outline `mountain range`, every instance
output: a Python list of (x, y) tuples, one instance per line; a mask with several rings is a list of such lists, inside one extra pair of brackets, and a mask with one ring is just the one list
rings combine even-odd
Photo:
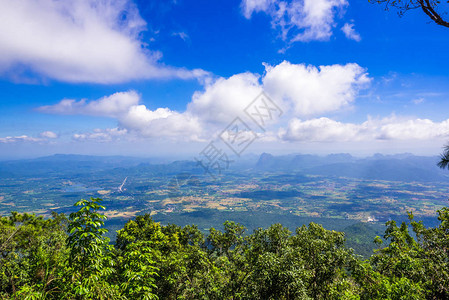
[[(371, 180), (406, 181), (431, 182), (429, 181), (445, 182), (449, 181), (449, 172), (437, 168), (438, 157), (417, 156), (407, 153), (403, 154), (389, 155), (376, 154), (370, 157), (358, 158), (348, 154), (332, 154), (324, 156), (305, 154), (296, 154), (276, 156), (268, 153), (263, 153), (256, 159), (243, 160), (234, 162), (229, 172), (237, 173), (242, 171), (249, 172), (275, 172), (308, 175), (316, 175), (342, 177)], [(119, 173), (148, 173), (156, 175), (161, 174), (174, 174), (182, 172), (188, 172), (199, 175), (204, 170), (194, 161), (177, 161), (166, 163), (158, 162), (154, 159), (119, 156), (97, 156), (57, 154), (57, 155), (25, 160), (4, 161), (0, 163), (0, 178), (27, 176), (37, 176), (50, 175), (57, 176), (61, 174), (79, 174), (96, 172)]]

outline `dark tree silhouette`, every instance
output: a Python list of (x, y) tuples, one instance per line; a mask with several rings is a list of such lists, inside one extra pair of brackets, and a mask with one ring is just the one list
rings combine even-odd
[(440, 156), (440, 161), (437, 163), (438, 167), (443, 168), (441, 169), (448, 168), (449, 170), (449, 144), (445, 146), (443, 152)]
[(398, 13), (400, 16), (404, 15), (408, 11), (414, 9), (420, 9), (434, 22), (439, 25), (449, 28), (449, 21), (442, 18), (448, 13), (445, 11), (443, 6), (447, 6), (449, 1), (429, 0), (368, 0), (369, 2), (373, 2), (381, 4), (385, 4), (385, 9), (387, 10), (391, 7), (398, 9)]

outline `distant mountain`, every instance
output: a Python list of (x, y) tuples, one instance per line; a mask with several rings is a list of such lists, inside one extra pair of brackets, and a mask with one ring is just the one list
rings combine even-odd
[(439, 157), (428, 157), (416, 156), (406, 153), (407, 154), (388, 155), (376, 154), (370, 157), (359, 159), (353, 157), (349, 154), (333, 154), (325, 156), (311, 155), (279, 156), (274, 156), (267, 153), (263, 153), (255, 166), (255, 170), (271, 171), (300, 172), (304, 174), (355, 178), (357, 179), (378, 180), (401, 181), (449, 181), (449, 172), (440, 169), (435, 165), (438, 161)]
[(142, 158), (123, 156), (119, 155), (115, 156), (101, 156), (87, 155), (65, 154), (54, 154), (56, 155), (41, 157), (29, 160), (24, 161), (43, 162), (99, 162), (107, 164), (107, 163), (122, 164), (133, 164), (146, 162), (150, 160), (146, 158)]
[[(434, 181), (449, 182), (449, 172), (439, 169), (436, 165), (439, 157), (429, 157), (415, 156), (411, 154), (387, 155), (378, 154), (365, 158), (356, 158), (348, 154), (332, 154), (325, 156), (296, 154), (290, 155), (275, 156), (264, 152), (257, 160), (253, 157), (246, 159), (243, 164), (232, 167), (227, 171), (236, 173), (247, 170), (269, 172), (284, 172), (290, 174), (315, 175), (345, 177), (370, 180), (408, 181)], [(0, 162), (0, 178), (27, 176), (31, 177), (54, 176), (62, 177), (73, 174), (79, 174), (94, 173), (101, 177), (106, 176), (141, 174), (164, 175), (173, 175), (185, 172), (198, 175), (205, 174), (205, 170), (195, 161), (176, 161), (168, 163), (155, 163), (148, 159), (120, 156), (59, 155), (61, 154), (33, 159)]]
[[(205, 170), (195, 161), (191, 160), (175, 161), (166, 163), (159, 162), (155, 159), (129, 157), (123, 156), (100, 156), (78, 155), (57, 154), (50, 156), (42, 157), (34, 159), (29, 159), (0, 162), (0, 178), (19, 177), (64, 176), (73, 174), (98, 173), (98, 176), (116, 175), (144, 173), (156, 175), (172, 175), (185, 172), (193, 174), (204, 174)], [(238, 163), (230, 164), (230, 169), (234, 170), (251, 169), (255, 163), (258, 157), (246, 156), (243, 160)]]
[(57, 154), (55, 155), (33, 159), (6, 161), (0, 162), (0, 177), (7, 175), (10, 176), (36, 176), (49, 175), (83, 173), (97, 171), (119, 167), (128, 167), (135, 166), (147, 160), (139, 158), (120, 156), (98, 156), (76, 155)]
[(142, 163), (136, 166), (129, 167), (125, 168), (115, 168), (112, 170), (107, 170), (106, 172), (113, 175), (128, 174), (128, 175), (137, 174), (169, 175), (176, 175), (182, 173), (200, 174), (204, 173), (204, 169), (196, 162), (192, 161), (176, 161), (171, 163), (163, 164), (158, 164)]
[(267, 153), (263, 153), (260, 157), (255, 167), (257, 170), (272, 171), (300, 171), (308, 168), (326, 165), (330, 163), (346, 163), (355, 161), (355, 158), (348, 154), (331, 154), (327, 156), (309, 155), (311, 154), (301, 155), (294, 155), (274, 156)]

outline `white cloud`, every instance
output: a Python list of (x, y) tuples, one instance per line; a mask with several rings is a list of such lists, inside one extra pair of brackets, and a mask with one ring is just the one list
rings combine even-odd
[(58, 138), (58, 134), (55, 133), (51, 131), (45, 131), (40, 134), (40, 135), (42, 138), (53, 139), (54, 139)]
[(301, 64), (293, 64), (286, 61), (274, 67), (266, 65), (266, 74), (263, 79), (263, 88), (275, 99), (281, 99), (293, 107), (296, 115), (315, 115), (338, 110), (347, 106), (354, 101), (360, 89), (366, 87), (370, 80), (365, 69), (355, 64), (321, 66), (318, 68)]
[(136, 92), (131, 90), (131, 91), (115, 93), (97, 100), (89, 102), (85, 99), (77, 101), (73, 99), (65, 99), (54, 105), (44, 106), (38, 108), (39, 111), (47, 113), (74, 115), (80, 114), (98, 116), (117, 117), (126, 113), (127, 113), (132, 106), (136, 106), (140, 101), (140, 95)]
[(353, 23), (345, 23), (343, 27), (341, 29), (347, 38), (350, 39), (354, 40), (358, 42), (361, 41), (361, 37), (360, 34), (355, 31)]
[(262, 90), (259, 81), (259, 76), (252, 73), (241, 73), (230, 77), (226, 79), (221, 78), (206, 86), (204, 91), (198, 91), (193, 94), (192, 100), (188, 105), (187, 111), (193, 115), (200, 117), (204, 122), (221, 124), (230, 122), (236, 117), (243, 112), (245, 108)]
[(174, 32), (173, 31), (172, 36), (177, 36), (183, 40), (184, 41), (190, 40), (189, 39), (189, 35), (187, 33), (183, 32)]
[(274, 1), (270, 0), (243, 0), (241, 4), (244, 16), (249, 20), (254, 12), (268, 12), (270, 5), (273, 5)]
[(332, 35), (332, 31), (335, 24), (335, 15), (343, 11), (348, 4), (347, 0), (293, 0), (289, 1), (273, 0), (243, 0), (241, 5), (244, 16), (249, 19), (253, 13), (259, 12), (263, 12), (269, 15), (272, 20), (272, 26), (279, 29), (281, 33), (281, 37), (285, 40), (306, 42), (314, 40), (327, 41)]
[(153, 111), (149, 110), (143, 105), (131, 107), (127, 114), (118, 120), (121, 126), (131, 131), (136, 132), (141, 136), (148, 137), (156, 137), (171, 138), (189, 140), (200, 140), (202, 129), (197, 118), (187, 113), (181, 113), (165, 108), (159, 108)]
[(302, 121), (298, 119), (292, 119), (289, 123), (287, 130), (281, 130), (280, 135), (284, 140), (291, 141), (342, 141), (355, 140), (359, 139), (359, 132), (361, 126), (353, 124), (346, 124), (335, 121), (328, 118), (323, 117), (316, 119)]
[(74, 1), (42, 0), (24, 0), (18, 1), (0, 0), (0, 72), (15, 77), (20, 76), (16, 70), (31, 71), (44, 77), (70, 82), (116, 83), (136, 79), (169, 77), (192, 78), (206, 76), (206, 72), (199, 70), (192, 71), (162, 66), (158, 62), (161, 56), (160, 52), (148, 50), (141, 39), (141, 33), (146, 30), (146, 22), (140, 17), (137, 7), (129, 0), (96, 0)]
[(82, 141), (88, 141), (105, 142), (109, 142), (114, 140), (119, 139), (127, 134), (127, 129), (111, 128), (109, 129), (94, 129), (93, 132), (87, 133), (77, 133), (73, 134), (72, 138), (75, 140)]
[(55, 133), (51, 131), (44, 131), (39, 134), (40, 137), (33, 137), (28, 135), (12, 136), (0, 137), (0, 143), (5, 144), (9, 144), (25, 142), (32, 143), (44, 142), (48, 142), (49, 140), (58, 138), (58, 134)]
[(368, 120), (360, 124), (346, 123), (339, 122), (325, 117), (303, 121), (299, 119), (294, 119), (289, 122), (287, 129), (280, 129), (279, 134), (280, 138), (287, 141), (326, 142), (344, 142), (384, 140), (421, 140), (444, 139), (449, 137), (449, 119), (441, 122), (434, 122), (428, 119), (406, 119), (393, 116), (381, 119), (376, 119), (368, 118)]
[(380, 128), (380, 132), (377, 137), (378, 139), (395, 140), (408, 140), (412, 139), (421, 140), (425, 140), (439, 138), (447, 138), (449, 135), (449, 119), (441, 122), (434, 122), (428, 119), (418, 119), (402, 120), (391, 120), (391, 123), (383, 124)]
[[(163, 138), (187, 140), (202, 140), (222, 130), (226, 124), (233, 120), (237, 115), (242, 114), (245, 108), (262, 90), (259, 81), (259, 76), (251, 73), (243, 73), (226, 78), (220, 78), (206, 85), (203, 91), (198, 91), (193, 94), (191, 101), (184, 112), (179, 112), (166, 108), (158, 108), (151, 110), (145, 105), (141, 103), (141, 97), (136, 91), (120, 92), (95, 100), (90, 101), (85, 99), (81, 100), (65, 99), (54, 105), (43, 106), (36, 109), (40, 112), (67, 115), (86, 115), (116, 118), (120, 129), (126, 129), (128, 134), (135, 134), (140, 137)], [(78, 134), (73, 137), (78, 140), (94, 139), (107, 140), (105, 136), (110, 134), (102, 132), (94, 132), (85, 134)]]
[(123, 135), (127, 133), (134, 133), (144, 137), (173, 137), (184, 138), (188, 140), (198, 140), (201, 130), (198, 120), (187, 112), (181, 113), (165, 108), (159, 108), (153, 111), (141, 103), (141, 97), (136, 91), (129, 91), (127, 92), (120, 92), (91, 101), (85, 99), (77, 101), (72, 99), (65, 99), (54, 105), (44, 106), (37, 108), (39, 112), (67, 115), (86, 115), (106, 117), (111, 117), (117, 119), (120, 128), (116, 131), (106, 130), (108, 131), (97, 130), (91, 133), (76, 134), (72, 137), (77, 140), (96, 140), (106, 141), (111, 140), (113, 136)]
[[(194, 93), (185, 111), (181, 112), (162, 107), (151, 109), (142, 103), (141, 97), (136, 91), (120, 92), (95, 100), (64, 100), (54, 105), (37, 108), (42, 112), (61, 114), (75, 114), (107, 117), (111, 117), (117, 120), (117, 128), (107, 129), (97, 129), (89, 133), (76, 133), (72, 139), (88, 141), (100, 141), (131, 140), (135, 139), (187, 141), (207, 141), (223, 130), (236, 117), (245, 117), (244, 109), (263, 89), (284, 112), (284, 116), (291, 118), (287, 126), (278, 129), (285, 124), (281, 119), (279, 124), (269, 128), (265, 134), (260, 135), (260, 142), (279, 140), (289, 142), (336, 142), (395, 141), (440, 141), (449, 137), (449, 120), (437, 122), (427, 119), (398, 117), (394, 115), (380, 119), (368, 118), (363, 124), (347, 123), (320, 116), (326, 113), (339, 111), (354, 103), (360, 90), (366, 87), (370, 80), (365, 69), (356, 64), (322, 66), (318, 67), (301, 64), (292, 64), (285, 61), (275, 66), (266, 66), (266, 73), (262, 76), (251, 73), (242, 73), (226, 78), (220, 78), (205, 85), (203, 90)], [(44, 139), (25, 136), (0, 138), (0, 143), (10, 143), (20, 141), (40, 141)], [(40, 135), (48, 139), (58, 136), (52, 132), (45, 132)]]
[(43, 139), (31, 137), (26, 135), (20, 135), (22, 136), (17, 136), (11, 137), (13, 136), (9, 136), (2, 138), (0, 138), (0, 143), (9, 144), (9, 143), (26, 142), (39, 142), (43, 141)]
[[(220, 132), (237, 116), (244, 116), (244, 109), (264, 90), (272, 97), (275, 103), (288, 111), (287, 115), (291, 117), (302, 115), (311, 115), (338, 110), (353, 102), (358, 92), (369, 80), (364, 69), (356, 64), (321, 66), (319, 69), (313, 66), (297, 65), (284, 62), (274, 67), (266, 66), (266, 71), (261, 80), (259, 75), (248, 72), (234, 75), (228, 78), (219, 78), (205, 85), (204, 89), (194, 93), (184, 112), (174, 111), (168, 108), (158, 108), (151, 110), (145, 105), (141, 103), (141, 97), (136, 91), (121, 92), (92, 101), (84, 100), (65, 99), (54, 105), (39, 107), (39, 111), (48, 113), (89, 115), (116, 118), (120, 129), (126, 129), (128, 134), (135, 134), (141, 137), (150, 137), (189, 140), (201, 140), (208, 139)], [(104, 138), (99, 134), (94, 132), (94, 137)], [(77, 140), (87, 138), (83, 136), (77, 136)]]
[(365, 69), (356, 64), (321, 66), (319, 68), (302, 64), (293, 64), (285, 61), (275, 66), (265, 65), (266, 71), (261, 80), (257, 74), (249, 73), (242, 73), (226, 78), (221, 78), (206, 86), (204, 90), (195, 92), (187, 108), (187, 112), (198, 117), (202, 121), (211, 124), (221, 124), (228, 123), (241, 114), (254, 98), (263, 90), (283, 109), (287, 109), (289, 115), (300, 116), (307, 116), (336, 111), (346, 107), (354, 101), (359, 91), (367, 86), (370, 81)]

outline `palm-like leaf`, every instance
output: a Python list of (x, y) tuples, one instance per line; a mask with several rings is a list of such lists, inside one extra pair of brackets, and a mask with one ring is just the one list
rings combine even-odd
[(440, 161), (436, 165), (442, 169), (448, 168), (449, 170), (449, 145), (445, 145), (443, 153), (440, 156)]

